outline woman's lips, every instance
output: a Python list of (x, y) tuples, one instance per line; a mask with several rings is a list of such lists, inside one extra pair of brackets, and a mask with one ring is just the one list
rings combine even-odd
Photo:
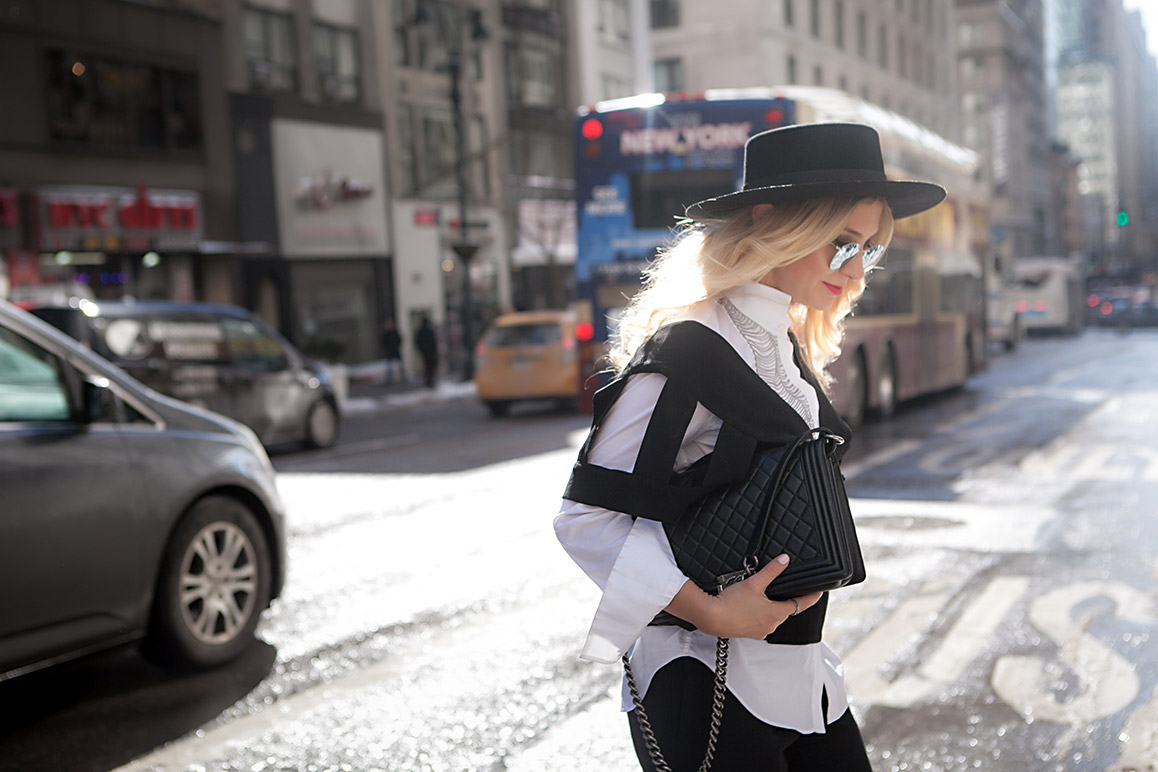
[(833, 295), (839, 295), (843, 291), (841, 287), (831, 284), (827, 282), (821, 282)]

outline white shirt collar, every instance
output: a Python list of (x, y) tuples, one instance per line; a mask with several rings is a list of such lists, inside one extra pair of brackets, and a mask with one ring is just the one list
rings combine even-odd
[(772, 287), (758, 283), (750, 283), (728, 291), (727, 296), (743, 313), (769, 332), (787, 333), (791, 321), (788, 313), (792, 300), (790, 295)]

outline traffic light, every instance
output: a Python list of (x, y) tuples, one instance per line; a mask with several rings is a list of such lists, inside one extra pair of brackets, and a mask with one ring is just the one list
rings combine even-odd
[(1128, 225), (1129, 221), (1129, 216), (1127, 212), (1121, 209), (1117, 214), (1116, 218), (1117, 226), (1122, 227)]

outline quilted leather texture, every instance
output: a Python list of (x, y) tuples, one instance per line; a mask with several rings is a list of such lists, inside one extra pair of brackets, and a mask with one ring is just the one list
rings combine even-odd
[[(794, 445), (758, 451), (744, 480), (718, 489), (688, 509), (677, 523), (665, 526), (678, 566), (703, 589), (715, 595), (721, 577), (745, 569), (745, 556), (754, 556), (760, 568), (782, 552), (792, 557), (788, 568), (768, 589), (769, 598), (782, 599), (841, 587), (864, 579), (863, 564), (843, 483), (829, 440), (810, 436)], [(773, 490), (778, 478), (782, 483)]]

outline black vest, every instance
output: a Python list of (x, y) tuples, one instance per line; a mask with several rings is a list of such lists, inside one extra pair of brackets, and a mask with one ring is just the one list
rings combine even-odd
[[(809, 428), (803, 418), (761, 379), (725, 339), (699, 322), (683, 321), (661, 327), (637, 352), (623, 372), (595, 394), (592, 427), (575, 464), (564, 495), (567, 499), (661, 522), (675, 521), (689, 506), (716, 487), (743, 479), (758, 446), (786, 445)], [(600, 467), (587, 461), (588, 452), (601, 424), (631, 375), (650, 372), (663, 373), (667, 380), (650, 419), (632, 473)], [(723, 421), (713, 452), (683, 473), (674, 473), (675, 460), (697, 402)], [(827, 603), (827, 593), (816, 605), (781, 624), (767, 641), (784, 644), (804, 644), (820, 642)], [(821, 426), (848, 439), (852, 433), (824, 395), (810, 369), (802, 363), (793, 337), (794, 360), (808, 383), (818, 392)], [(662, 611), (653, 624), (676, 624), (689, 630), (695, 627)], [(838, 449), (842, 455), (848, 443)]]

